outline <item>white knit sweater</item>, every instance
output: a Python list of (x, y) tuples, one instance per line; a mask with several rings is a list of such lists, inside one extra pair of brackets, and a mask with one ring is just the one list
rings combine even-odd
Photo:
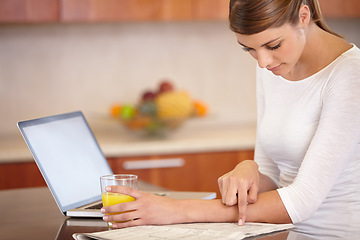
[(274, 180), (279, 186), (278, 192), (297, 230), (314, 233), (339, 235), (343, 232), (360, 228), (360, 79), (360, 49), (354, 46), (325, 68), (308, 78), (298, 81), (289, 81), (273, 74), (269, 70), (257, 68), (257, 77), (258, 124), (257, 139), (255, 151), (255, 160), (259, 165), (260, 171)]

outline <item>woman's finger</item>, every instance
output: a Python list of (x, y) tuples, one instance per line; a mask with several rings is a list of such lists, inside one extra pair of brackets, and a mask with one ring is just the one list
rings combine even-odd
[(257, 184), (253, 184), (250, 188), (248, 192), (248, 200), (247, 198), (248, 203), (250, 203), (251, 204), (256, 202), (257, 200), (258, 190), (258, 186)]
[(105, 189), (106, 191), (115, 193), (119, 193), (123, 194), (128, 195), (135, 198), (135, 199), (141, 197), (141, 192), (133, 188), (128, 187), (124, 186), (113, 185), (111, 186), (107, 186)]
[(222, 176), (218, 178), (218, 185), (221, 196), (223, 195), (222, 191), (223, 193), (223, 176)]
[(131, 221), (139, 218), (137, 216), (136, 210), (130, 210), (132, 211), (116, 212), (112, 212), (111, 214), (103, 216), (103, 220), (109, 222), (122, 222)]
[(237, 204), (237, 195), (238, 191), (237, 189), (237, 185), (233, 183), (230, 183), (228, 188), (227, 189), (225, 197), (225, 202), (224, 204), (228, 206), (232, 206)]
[(104, 207), (101, 208), (101, 213), (106, 214), (111, 214), (124, 212), (136, 210), (136, 205), (133, 203), (135, 202), (123, 202), (125, 203), (121, 203)]
[(115, 228), (122, 228), (131, 227), (135, 226), (146, 225), (146, 223), (144, 223), (143, 219), (138, 219), (140, 218), (132, 220), (131, 221), (121, 222), (116, 222), (112, 224), (112, 227)]
[(245, 223), (247, 203), (248, 194), (247, 193), (247, 188), (239, 188), (238, 196), (237, 201), (238, 199), (238, 211), (239, 209), (238, 224), (240, 225), (244, 225)]

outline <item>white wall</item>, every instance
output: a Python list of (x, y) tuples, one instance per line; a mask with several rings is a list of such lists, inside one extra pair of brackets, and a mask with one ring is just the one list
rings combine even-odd
[[(211, 110), (211, 119), (220, 122), (254, 123), (256, 118), (255, 87), (255, 69), (256, 63), (236, 42), (235, 35), (228, 29), (227, 22), (218, 22), (125, 23), (103, 24), (66, 24), (0, 25), (0, 136), (17, 133), (16, 121), (81, 109), (89, 119), (106, 115), (111, 104), (115, 102), (126, 102), (135, 103), (143, 89), (152, 88), (163, 78), (169, 78), (180, 88), (186, 89), (195, 97), (208, 103)], [(359, 19), (328, 22), (335, 30), (349, 38), (350, 41), (360, 46)]]
[(234, 36), (228, 28), (226, 22), (178, 23), (156, 23), (81, 24), (35, 25), (0, 25), (0, 135), (11, 134), (17, 131), (15, 123), (20, 120), (81, 109), (90, 118), (95, 117), (94, 113), (99, 114), (107, 114), (110, 105), (115, 102), (126, 102), (135, 103), (143, 90), (147, 88), (154, 88), (162, 78), (170, 78), (178, 88), (186, 89), (193, 96), (206, 102), (210, 107), (213, 120), (224, 121), (254, 122), (256, 117), (255, 106), (255, 62), (238, 45)]

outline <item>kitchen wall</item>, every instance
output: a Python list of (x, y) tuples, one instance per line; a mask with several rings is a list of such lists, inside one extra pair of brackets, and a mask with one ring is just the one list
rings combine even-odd
[[(255, 71), (256, 63), (237, 43), (226, 22), (172, 22), (89, 24), (66, 24), (0, 25), (0, 137), (17, 134), (16, 121), (77, 110), (82, 110), (90, 121), (107, 116), (110, 105), (115, 102), (123, 102), (135, 103), (144, 89), (155, 87), (162, 78), (171, 79), (177, 87), (188, 90), (191, 95), (206, 102), (210, 108), (210, 115), (206, 122), (250, 124), (256, 122), (255, 83)], [(360, 47), (360, 20), (329, 21), (329, 25)]]
[(229, 30), (226, 22), (206, 22), (160, 23), (77, 24), (41, 25), (0, 25), (0, 114), (1, 118), (0, 131), (3, 135), (17, 132), (15, 123), (20, 120), (81, 109), (89, 119), (106, 115), (111, 104), (115, 102), (123, 102), (135, 103), (143, 90), (154, 87), (164, 78), (171, 79), (177, 87), (188, 90), (191, 95), (206, 102), (211, 110), (210, 120), (217, 121), (244, 122), (242, 123), (254, 122), (256, 117), (254, 92), (255, 80), (255, 63), (238, 45), (234, 36)]

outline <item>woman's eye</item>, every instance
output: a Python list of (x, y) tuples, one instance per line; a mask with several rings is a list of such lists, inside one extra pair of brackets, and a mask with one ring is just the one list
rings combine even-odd
[(279, 48), (280, 48), (281, 44), (280, 42), (278, 45), (277, 43), (277, 45), (272, 47), (268, 46), (267, 48), (270, 50), (275, 50)]
[(248, 52), (252, 50), (252, 48), (244, 47), (243, 46), (243, 50), (246, 52)]

